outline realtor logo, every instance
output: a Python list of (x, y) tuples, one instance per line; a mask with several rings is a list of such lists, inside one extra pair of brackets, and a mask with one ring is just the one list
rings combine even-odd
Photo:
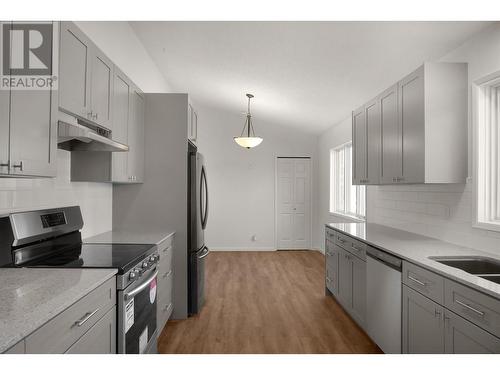
[(1, 66), (0, 89), (7, 90), (47, 90), (54, 89), (57, 82), (57, 77), (51, 73), (57, 72), (57, 58), (54, 49), (57, 48), (54, 26), (53, 22), (33, 22), (29, 23), (21, 22), (5, 22), (1, 24)]

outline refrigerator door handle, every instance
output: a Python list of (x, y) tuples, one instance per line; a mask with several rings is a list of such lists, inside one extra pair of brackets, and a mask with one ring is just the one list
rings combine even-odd
[(206, 257), (210, 252), (208, 248), (208, 247), (205, 246), (203, 251), (201, 255), (198, 256), (198, 259), (202, 259)]
[(204, 166), (202, 166), (201, 176), (201, 180), (200, 183), (204, 185), (205, 195), (205, 206), (204, 208), (202, 207), (203, 203), (202, 196), (203, 192), (201, 191), (204, 190), (200, 188), (200, 211), (202, 219), (202, 229), (205, 229), (206, 227), (208, 216), (208, 187), (206, 175), (206, 171)]

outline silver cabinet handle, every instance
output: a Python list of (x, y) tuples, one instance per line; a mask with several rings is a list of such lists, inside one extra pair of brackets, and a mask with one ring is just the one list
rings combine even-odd
[(87, 113), (87, 118), (92, 119), (93, 117), (93, 112), (91, 111)]
[(439, 317), (440, 319), (441, 315), (441, 311), (440, 311), (436, 309), (435, 312), (435, 317)]
[(422, 286), (426, 286), (426, 283), (423, 282), (409, 275), (408, 274), (408, 279), (409, 279)]
[(98, 308), (92, 312), (88, 313), (83, 317), (79, 320), (78, 319), (75, 323), (76, 326), (80, 327), (84, 324), (101, 309), (99, 308)]
[(352, 249), (356, 250), (356, 251), (360, 252), (364, 251), (362, 249), (355, 247), (357, 246), (352, 245), (352, 247), (351, 245)]
[(166, 252), (170, 250), (172, 247), (173, 246), (169, 246), (169, 247), (163, 249), (162, 252)]
[(17, 169), (18, 167), (20, 171), (23, 171), (23, 161), (20, 161), (19, 164), (15, 165), (17, 164), (13, 164), (12, 167), (12, 169)]
[(169, 310), (172, 305), (172, 303), (167, 304), (169, 305), (165, 305), (163, 310), (165, 311)]
[(329, 284), (331, 281), (332, 280), (328, 277), (326, 277), (326, 280)]
[(476, 309), (468, 304), (463, 302), (459, 300), (455, 300), (456, 303), (462, 306), (483, 317), (485, 314), (484, 312), (477, 309)]
[(337, 237), (338, 241), (342, 243), (343, 243), (347, 242), (341, 238), (342, 237)]
[(172, 274), (172, 270), (169, 271), (163, 274), (162, 278), (166, 278), (170, 276)]

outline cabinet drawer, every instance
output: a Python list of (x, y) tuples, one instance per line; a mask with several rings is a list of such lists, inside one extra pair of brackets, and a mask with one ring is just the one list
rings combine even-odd
[(450, 280), (445, 280), (445, 306), (452, 311), (500, 338), (500, 301), (470, 288)]
[(30, 354), (35, 353), (64, 353), (72, 345), (116, 304), (116, 279), (113, 277), (81, 299), (40, 328), (32, 334), (26, 340), (26, 352)]
[(403, 283), (433, 300), (443, 305), (444, 297), (444, 278), (434, 273), (407, 262), (403, 262)]
[(173, 271), (171, 270), (158, 275), (158, 304), (166, 303), (166, 304), (170, 303), (172, 299), (173, 281)]
[(338, 282), (338, 272), (331, 266), (327, 265), (325, 272), (326, 272), (325, 279), (325, 284), (329, 291), (334, 295), (338, 295), (338, 290), (337, 286)]
[(343, 234), (336, 232), (335, 243), (354, 255), (363, 260), (366, 260), (366, 244), (362, 242)]
[(160, 255), (159, 267), (160, 273), (167, 272), (171, 270), (172, 270), (173, 246), (168, 246), (170, 247), (165, 248), (159, 253)]
[(336, 232), (333, 230), (329, 228), (326, 228), (325, 235), (326, 236), (326, 240), (333, 242), (335, 242), (335, 240)]
[(65, 354), (116, 354), (116, 306), (114, 306), (89, 330), (74, 344), (71, 347)]

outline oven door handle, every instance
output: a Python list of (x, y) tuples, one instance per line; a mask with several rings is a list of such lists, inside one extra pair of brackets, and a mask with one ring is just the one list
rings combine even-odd
[(156, 278), (158, 274), (158, 270), (156, 270), (153, 275), (148, 278), (145, 282), (136, 288), (129, 292), (124, 295), (125, 300), (127, 300), (133, 297), (142, 291)]

